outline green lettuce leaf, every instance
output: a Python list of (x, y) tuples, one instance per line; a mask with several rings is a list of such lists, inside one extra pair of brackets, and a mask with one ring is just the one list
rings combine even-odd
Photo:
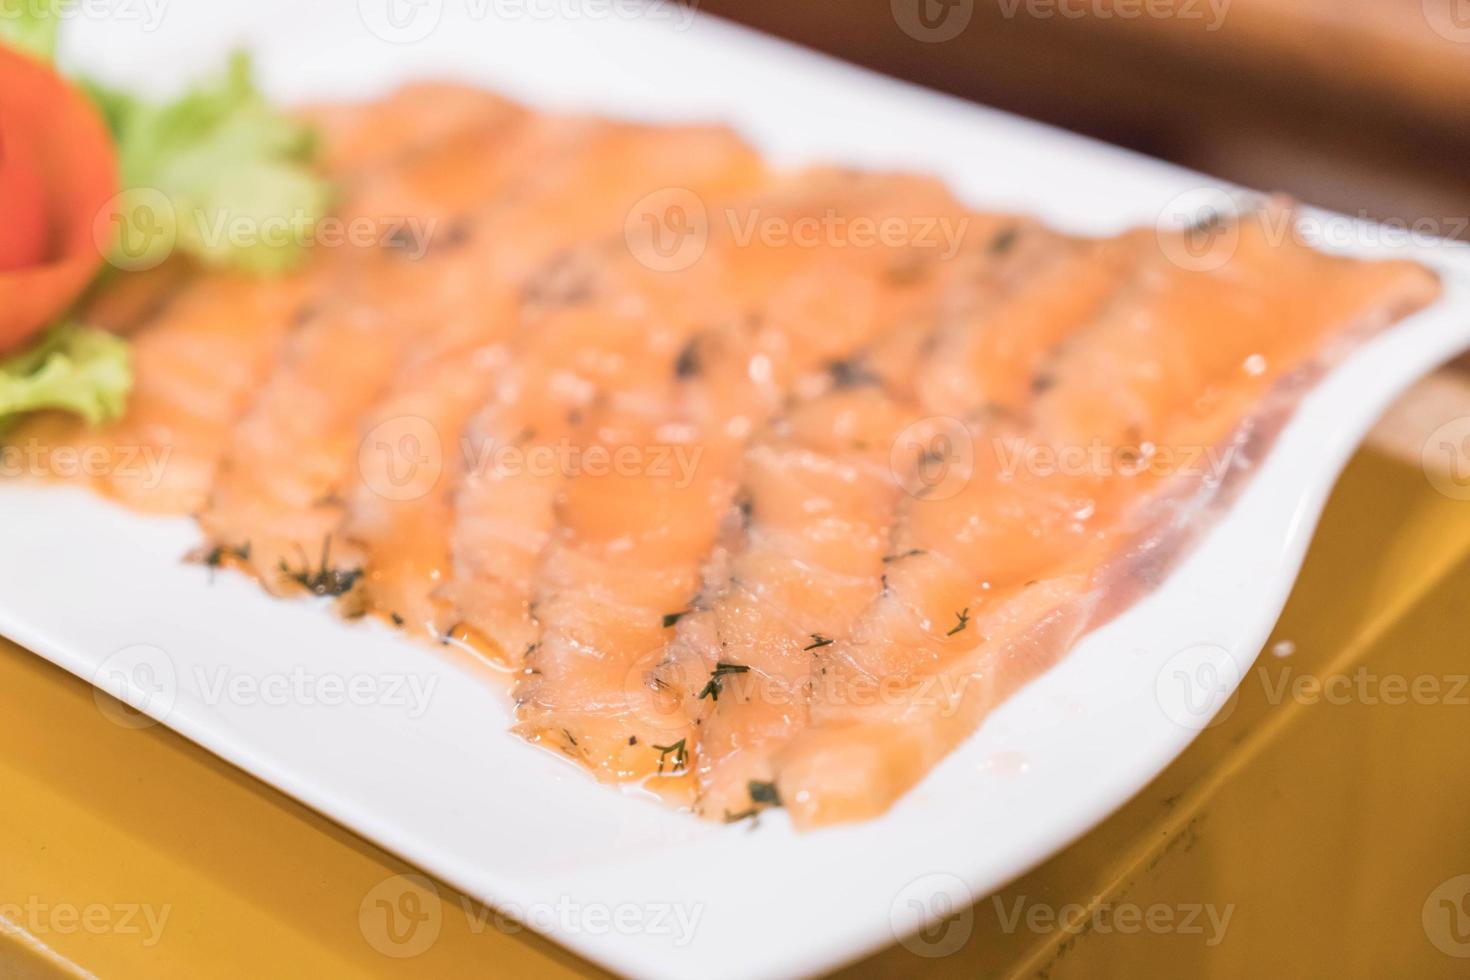
[(90, 82), (89, 89), (117, 139), (121, 178), (128, 195), (121, 209), (134, 234), (123, 233), (130, 246), (117, 263), (125, 268), (148, 267), (174, 247), (210, 265), (256, 272), (277, 272), (300, 261), (312, 228), (331, 203), (330, 185), (311, 168), (314, 146), (312, 129), (271, 107), (253, 84), (249, 59), (243, 52), (234, 54), (223, 78), (197, 86), (173, 102), (153, 104)]
[(0, 359), (0, 432), (24, 413), (44, 409), (57, 409), (77, 414), (91, 424), (99, 424), (122, 416), (132, 385), (132, 376), (129, 344), (109, 332), (68, 322), (52, 328), (27, 349)]
[(0, 43), (26, 51), (47, 61), (54, 59), (60, 23), (59, 10), (61, 0), (0, 0)]

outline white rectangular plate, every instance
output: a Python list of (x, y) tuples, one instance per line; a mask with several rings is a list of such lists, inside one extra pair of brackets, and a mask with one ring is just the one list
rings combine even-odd
[[(74, 672), (121, 692), (188, 738), (479, 899), (522, 919), (592, 960), (634, 976), (723, 978), (812, 974), (896, 941), (937, 913), (988, 893), (1087, 830), (1159, 772), (1195, 733), (1158, 699), (1160, 671), (1204, 645), (1226, 651), (1225, 682), (1249, 666), (1280, 610), (1331, 482), (1362, 434), (1398, 389), (1470, 341), (1470, 290), (1451, 274), (1445, 301), (1362, 348), (1311, 393), (1232, 512), (1160, 591), (1087, 640), (1059, 666), (1017, 696), (883, 819), (799, 836), (776, 814), (751, 827), (710, 825), (596, 784), (575, 768), (512, 737), (500, 683), (372, 624), (344, 625), (317, 603), (273, 601), (250, 582), (179, 561), (198, 539), (190, 521), (140, 518), (77, 490), (0, 483), (0, 632)], [(271, 93), (285, 100), (370, 97), (406, 80), (444, 76), (482, 83), (534, 103), (648, 118), (725, 119), (778, 161), (825, 160), (938, 172), (972, 204), (1033, 213), (1071, 231), (1104, 233), (1155, 220), (1173, 198), (1210, 182), (1189, 173), (853, 69), (665, 4), (632, 18), (621, 5), (503, 5), (446, 0), (399, 5), (401, 41), (438, 18), (425, 38), (392, 44), (374, 35), (390, 0), (318, 5), (268, 0), (230, 6), (181, 0), (164, 6), (161, 18), (70, 22), (66, 63), (130, 86), (165, 90), (217, 65), (229, 45), (249, 45)], [(1465, 264), (1454, 248), (1425, 248), (1422, 256), (1446, 269)], [(1324, 216), (1347, 228), (1373, 252), (1371, 228)], [(582, 18), (530, 16), (557, 8), (585, 11)]]

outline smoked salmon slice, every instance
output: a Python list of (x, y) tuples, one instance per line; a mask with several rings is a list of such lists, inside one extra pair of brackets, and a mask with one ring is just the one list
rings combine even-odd
[[(703, 321), (660, 316), (642, 327), (653, 342), (642, 360), (660, 367), (651, 378), (639, 370), (632, 390), (604, 383), (593, 448), (609, 458), (624, 453), (636, 463), (625, 471), (572, 476), (556, 504), (533, 614), (540, 628), (516, 692), (521, 732), (578, 758), (605, 779), (684, 775), (693, 740), (665, 715), (665, 682), (655, 671), (672, 626), (697, 603), (706, 561), (734, 507), (743, 461), (738, 444), (797, 392), (824, 388), (863, 370), (854, 362), (890, 330), (917, 329), (969, 264), (918, 233), (925, 215), (950, 214), (961, 224), (958, 246), (984, 222), (970, 220), (941, 187), (920, 179), (817, 173), (765, 204), (748, 205), (726, 229), (713, 229), (705, 257), (718, 272), (740, 328), (718, 337), (703, 335)], [(854, 214), (909, 231), (891, 242), (853, 248), (839, 236), (802, 243), (794, 239), (742, 239), (737, 228), (774, 220), (782, 229), (825, 214)], [(655, 466), (655, 455), (670, 448), (684, 448), (698, 463), (686, 474)], [(744, 409), (732, 413), (725, 398)]]
[[(536, 176), (536, 183), (496, 217), (496, 224), (514, 231), (490, 235), (466, 247), (464, 293), (448, 298), (438, 324), (364, 423), (373, 446), (364, 448), (339, 533), (359, 554), (365, 574), (355, 604), (434, 638), (473, 631), (519, 652), (529, 640), (513, 625), (524, 622), (514, 601), (501, 594), (508, 583), (530, 583), (530, 573), (504, 567), (541, 528), (553, 481), (533, 473), (495, 473), (496, 455), (552, 443), (576, 404), (560, 404), (571, 360), (590, 361), (619, 303), (629, 301), (601, 271), (609, 244), (575, 242), (603, 235), (647, 195), (676, 183), (686, 192), (717, 200), (756, 185), (764, 173), (758, 156), (729, 131), (706, 127), (589, 126), (582, 122), (582, 146)], [(404, 465), (425, 467), (414, 486), (394, 487), (394, 468), (407, 475)], [(403, 459), (404, 451), (423, 445), (430, 451), (418, 461)]]
[[(850, 624), (887, 589), (888, 570), (919, 555), (891, 537), (903, 492), (945, 491), (950, 481), (921, 482), (924, 457), (969, 435), (968, 425), (1017, 414), (1036, 389), (1028, 379), (1049, 354), (1080, 333), (1122, 287), (1134, 262), (1125, 248), (1078, 246), (1041, 229), (1027, 229), (1025, 245), (997, 250), (993, 242), (1014, 239), (1020, 229), (1003, 227), (991, 235), (985, 288), (969, 291), (965, 304), (949, 311), (929, 342), (903, 358), (875, 356), (869, 374), (798, 406), (748, 451), (744, 495), (749, 513), (744, 543), (732, 557), (722, 592), (682, 621), (666, 669), (687, 678), (681, 688), (695, 728), (680, 733), (699, 745), (699, 809), (714, 815), (747, 813), (754, 804), (748, 787), (772, 784), (772, 754), (806, 725), (811, 693), (827, 681), (819, 652), (849, 638)], [(697, 669), (688, 664), (691, 650), (699, 650)], [(908, 324), (899, 338), (923, 332)], [(939, 407), (956, 415), (930, 415)]]
[[(1171, 264), (1157, 248), (1119, 301), (1048, 363), (1051, 380), (1012, 433), (995, 441), (960, 493), (942, 500), (911, 497), (898, 519), (897, 545), (913, 555), (890, 570), (884, 593), (858, 619), (850, 640), (817, 652), (824, 680), (811, 704), (811, 725), (785, 745), (774, 762), (774, 794), (803, 828), (879, 815), (970, 732), (1002, 698), (1057, 660), (1081, 633), (1157, 583), (1158, 569), (1200, 532), (1202, 508), (1249, 467), (1197, 468), (1205, 450), (1228, 446), (1244, 432), (1269, 423), (1273, 390), (1300, 394), (1299, 373), (1310, 372), (1333, 338), (1372, 331), (1432, 301), (1439, 289), (1434, 275), (1408, 262), (1362, 263), (1330, 258), (1269, 234), (1273, 220), (1240, 220), (1238, 248), (1222, 267), (1204, 273)], [(1064, 466), (1038, 463), (1068, 452), (1086, 463)], [(887, 695), (863, 700), (852, 693), (882, 687)], [(1171, 517), (1183, 507), (1192, 517), (1183, 528)]]
[[(482, 210), (491, 210), (555, 150), (528, 114), (507, 103), (497, 118), (411, 156), (401, 168), (383, 172), (342, 208), (347, 220), (366, 219), (393, 226), (400, 215), (419, 218), (419, 238), (409, 242), (388, 241), (354, 261), (342, 262), (332, 291), (309, 310), (307, 320), (292, 333), (268, 380), (233, 432), (207, 507), (199, 517), (212, 545), (238, 557), (271, 591), (288, 591), (305, 578), (313, 591), (336, 595), (347, 590), (355, 576), (315, 560), (330, 553), (327, 541), (340, 520), (346, 479), (356, 458), (359, 419), (382, 394), (417, 337), (432, 328), (420, 305), (419, 294), (435, 281), (454, 245), (434, 240), (450, 233), (446, 229)], [(358, 249), (342, 250), (355, 259)]]
[[(547, 466), (474, 466), (456, 492), (451, 540), (451, 579), (441, 593), (455, 608), (454, 630), (490, 649), (500, 662), (518, 666), (521, 655), (534, 643), (535, 573), (555, 526), (554, 499), (569, 475), (554, 457), (578, 444), (573, 439), (593, 401), (629, 396), (636, 371), (645, 400), (657, 405), (679, 375), (701, 374), (699, 384), (678, 386), (682, 397), (698, 403), (697, 411), (715, 413), (721, 425), (749, 425), (749, 414), (780, 394), (768, 368), (785, 362), (784, 335), (752, 318), (751, 306), (766, 294), (765, 285), (785, 274), (769, 249), (734, 249), (736, 220), (755, 213), (781, 219), (788, 200), (843, 179), (834, 173), (807, 174), (751, 203), (728, 203), (710, 195), (719, 219), (708, 228), (709, 243), (701, 259), (675, 276), (664, 275), (639, 241), (621, 240), (561, 257), (539, 275), (532, 296), (532, 315), (547, 318), (536, 329), (531, 352), (510, 369), (498, 391), (466, 430), (466, 446), (510, 448), (517, 460), (547, 459)], [(807, 294), (776, 295), (779, 310), (806, 300)], [(703, 400), (718, 394), (740, 398), (740, 404), (709, 405)], [(547, 302), (544, 295), (566, 296), (569, 283), (576, 302)], [(863, 292), (837, 302), (863, 302)], [(709, 371), (694, 372), (695, 364), (709, 364)]]

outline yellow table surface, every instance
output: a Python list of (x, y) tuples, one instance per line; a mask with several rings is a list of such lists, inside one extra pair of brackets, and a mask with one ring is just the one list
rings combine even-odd
[[(1274, 640), (1289, 657), (1264, 653), (1225, 722), (1207, 730), (1171, 768), (1096, 830), (1031, 873), (944, 924), (849, 969), (853, 977), (1470, 977), (1470, 789), (1463, 756), (1470, 743), (1470, 663), (1462, 639), (1470, 622), (1470, 504), (1437, 495), (1418, 470), (1366, 453), (1353, 462), (1333, 498)], [(437, 885), (437, 896), (406, 878), (414, 869), (163, 729), (119, 726), (84, 682), (0, 640), (0, 977), (197, 977), (476, 976), (554, 977), (598, 975), (596, 968)], [(1314, 698), (1309, 678), (1345, 678)], [(1419, 694), (1399, 704), (1400, 686), (1417, 682)]]

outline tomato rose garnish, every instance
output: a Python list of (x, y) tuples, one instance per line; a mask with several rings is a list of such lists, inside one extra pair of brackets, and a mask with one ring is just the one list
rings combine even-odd
[(100, 267), (104, 259), (94, 237), (94, 226), (119, 190), (114, 145), (101, 116), (83, 92), (63, 79), (49, 66), (28, 55), (0, 46), (0, 355), (19, 346), (55, 320), (72, 304)]
[(0, 272), (38, 264), (45, 259), (49, 238), (46, 219), (44, 179), (34, 150), (7, 118), (0, 117)]

